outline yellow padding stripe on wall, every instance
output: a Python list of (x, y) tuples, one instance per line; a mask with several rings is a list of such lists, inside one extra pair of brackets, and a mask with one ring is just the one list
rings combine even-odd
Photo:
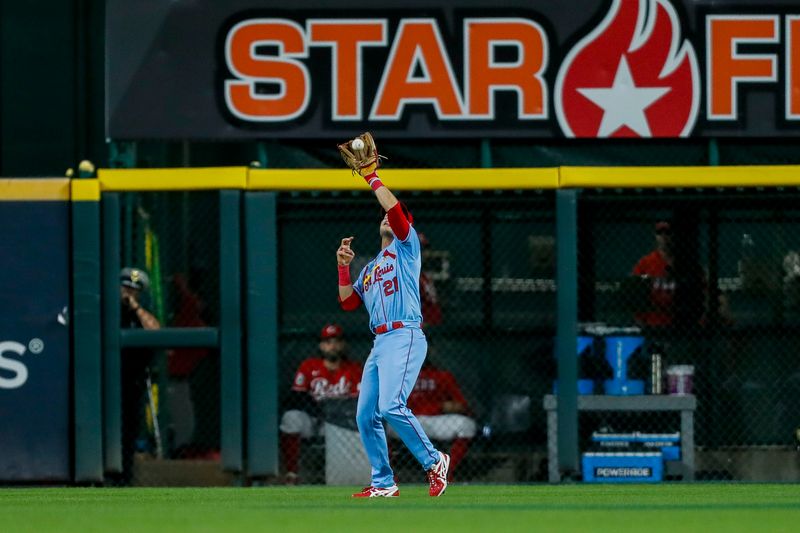
[(71, 197), (73, 202), (78, 201), (100, 201), (100, 185), (98, 179), (79, 178), (81, 179), (73, 179), (71, 183)]
[[(800, 186), (800, 166), (653, 167), (576, 167), (542, 168), (446, 169), (383, 169), (380, 173), (382, 181), (392, 190), (486, 190), (511, 189), (600, 188), (751, 187)], [(240, 189), (286, 191), (301, 190), (364, 190), (366, 186), (361, 178), (345, 169), (253, 169), (246, 167), (222, 167), (216, 168), (108, 169), (100, 169), (98, 173), (101, 189), (105, 191), (135, 191)]]
[(238, 189), (243, 189), (247, 187), (248, 173), (248, 167), (215, 167), (213, 168), (172, 168), (150, 169), (99, 169), (98, 177), (103, 191), (146, 191), (179, 190)]
[(48, 179), (0, 179), (0, 201), (69, 201), (70, 197), (70, 180), (67, 178), (50, 178)]
[(666, 188), (685, 187), (751, 187), (800, 186), (800, 166), (720, 166), (716, 167), (560, 167), (560, 187), (565, 188), (649, 188), (662, 187)]
[[(558, 187), (558, 168), (498, 168), (494, 169), (384, 169), (379, 172), (383, 183), (392, 190), (458, 190), (539, 189), (550, 189)], [(250, 169), (248, 189), (255, 190), (364, 190), (366, 185), (360, 176), (351, 174), (347, 169)]]

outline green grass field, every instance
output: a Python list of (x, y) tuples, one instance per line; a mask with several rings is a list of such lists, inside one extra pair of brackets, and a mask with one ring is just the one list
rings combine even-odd
[(574, 485), (562, 486), (493, 486), (453, 485), (441, 499), (429, 498), (424, 486), (402, 486), (400, 499), (351, 500), (351, 488), (313, 487), (281, 488), (179, 489), (96, 489), (74, 488), (0, 489), (0, 531), (5, 533), (176, 532), (251, 532), (336, 531), (381, 533), (391, 531), (490, 531), (498, 533), (510, 531), (593, 531), (670, 532), (699, 531), (706, 533), (741, 531), (800, 532), (800, 485), (710, 484), (683, 485), (672, 484), (645, 486)]

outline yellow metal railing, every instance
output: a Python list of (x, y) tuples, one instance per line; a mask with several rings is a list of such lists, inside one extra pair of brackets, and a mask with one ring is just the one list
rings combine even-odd
[[(381, 172), (382, 180), (391, 188), (397, 190), (502, 190), (580, 188), (703, 188), (800, 186), (800, 166), (621, 167), (586, 167), (459, 169), (386, 169)], [(198, 168), (120, 169), (98, 169), (97, 178), (8, 179), (0, 180), (0, 201), (28, 200), (97, 201), (102, 191), (214, 190), (223, 189), (288, 191), (295, 190), (360, 190), (364, 188), (360, 180), (343, 169), (263, 169), (244, 167), (208, 167)]]

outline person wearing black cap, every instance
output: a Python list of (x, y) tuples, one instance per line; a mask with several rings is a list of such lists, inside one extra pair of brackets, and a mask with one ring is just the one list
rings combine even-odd
[(325, 401), (357, 397), (362, 371), (361, 365), (347, 359), (347, 346), (341, 326), (331, 323), (325, 325), (320, 332), (319, 353), (302, 361), (295, 374), (291, 390), (290, 407), (283, 414), (280, 425), (280, 443), (285, 469), (285, 483), (290, 484), (298, 484), (298, 468), (301, 439), (321, 435), (321, 403)]
[[(147, 372), (153, 356), (153, 350), (145, 348), (125, 348), (121, 352), (122, 440), (122, 482), (129, 485), (132, 480), (133, 461), (136, 448), (136, 442), (140, 435), (144, 417)], [(143, 270), (126, 267), (120, 272), (121, 328), (155, 330), (161, 328), (158, 319), (140, 303), (142, 294), (149, 289), (149, 278)]]

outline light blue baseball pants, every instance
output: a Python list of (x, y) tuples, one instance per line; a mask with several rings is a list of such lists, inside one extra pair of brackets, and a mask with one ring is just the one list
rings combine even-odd
[(364, 366), (357, 407), (357, 423), (366, 454), (372, 467), (372, 486), (383, 488), (394, 486), (393, 472), (389, 463), (387, 442), (383, 424), (384, 419), (389, 423), (425, 470), (430, 469), (439, 459), (439, 454), (406, 404), (407, 399), (414, 386), (427, 352), (427, 340), (420, 328), (401, 328), (376, 336), (372, 350)]

